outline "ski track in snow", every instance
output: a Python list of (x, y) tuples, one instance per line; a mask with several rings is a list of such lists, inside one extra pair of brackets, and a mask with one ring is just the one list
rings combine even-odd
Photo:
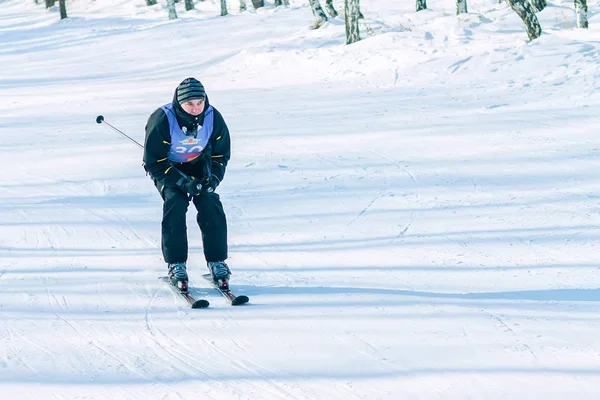
[[(418, 182), (415, 177), (408, 169), (389, 157), (371, 149), (369, 149), (370, 152), (382, 158), (387, 160), (396, 167), (404, 172), (408, 175), (414, 186), (415, 194), (415, 198), (414, 205), (420, 205), (419, 188)], [(405, 225), (403, 229), (398, 233), (396, 237), (391, 240), (388, 244), (392, 243), (401, 237), (405, 235), (415, 220), (417, 216), (417, 212), (411, 212), (409, 221)], [(396, 195), (394, 192), (390, 195)]]
[(534, 352), (529, 345), (522, 341), (519, 334), (516, 333), (507, 323), (504, 319), (497, 315), (490, 312), (484, 312), (484, 314), (495, 321), (499, 324), (508, 332), (516, 338), (517, 344), (515, 347), (515, 350), (519, 351), (524, 349), (532, 356), (534, 360), (537, 360), (537, 357)]
[(371, 207), (377, 200), (381, 199), (384, 195), (382, 191), (380, 191), (359, 213), (346, 225), (350, 226), (356, 221), (364, 215)]
[[(45, 281), (45, 285), (48, 303), (50, 306), (52, 311), (56, 318), (72, 329), (72, 330), (79, 338), (93, 337), (93, 328), (91, 334), (87, 332), (71, 319), (63, 317), (63, 313), (69, 309), (69, 305), (67, 299), (63, 296), (61, 296), (60, 300), (49, 290), (48, 279), (46, 276)], [(91, 339), (87, 342), (94, 347), (101, 355), (111, 358), (128, 371), (145, 379), (144, 375), (140, 374), (136, 368), (126, 364), (121, 357), (118, 356), (109, 351), (96, 340)]]
[[(166, 353), (173, 358), (160, 357), (168, 364), (172, 366), (174, 358), (176, 365), (182, 365), (188, 368), (178, 368), (180, 372), (192, 378), (204, 377), (209, 379), (216, 388), (216, 393), (226, 391), (229, 395), (236, 394), (243, 399), (246, 392), (227, 384), (219, 384), (215, 377), (206, 373), (206, 364), (197, 365), (198, 361), (193, 356), (179, 349), (176, 342), (173, 347), (168, 344), (170, 340), (159, 328), (153, 326), (152, 314), (151, 309), (156, 297), (163, 290), (158, 289), (152, 297), (146, 309), (145, 318), (146, 330), (159, 350), (158, 354)], [(234, 340), (231, 344), (229, 351), (225, 351), (210, 338), (201, 338), (203, 350), (216, 353), (218, 359), (231, 360), (231, 365), (236, 370), (246, 373), (257, 374), (256, 370), (250, 369), (242, 363), (235, 360), (245, 349)], [(178, 315), (182, 326), (184, 326), (190, 335), (197, 335), (198, 333), (187, 320), (193, 311), (183, 311), (189, 308), (179, 307)], [(230, 325), (235, 322), (229, 317), (221, 316), (215, 318), (211, 325), (218, 327), (218, 331), (222, 333), (226, 329), (231, 329)], [(248, 382), (254, 387), (261, 390), (265, 390), (276, 398), (289, 398), (288, 393), (284, 392), (284, 395), (265, 386)], [(169, 291), (173, 299), (178, 301), (177, 296)], [(219, 398), (211, 396), (208, 398)]]
[[(176, 355), (166, 347), (165, 342), (159, 338), (160, 333), (157, 328), (153, 328), (151, 313), (151, 309), (160, 289), (156, 289), (151, 297), (145, 311), (145, 318), (144, 316), (146, 333), (151, 339), (156, 349), (158, 350), (153, 353), (160, 359), (165, 362), (165, 364), (176, 368), (181, 374), (188, 375), (188, 372), (180, 368), (179, 365), (181, 358)], [(184, 399), (184, 397), (172, 387), (159, 382), (167, 388), (169, 392), (175, 394), (177, 398)], [(172, 358), (165, 357), (165, 354), (170, 355), (177, 361), (174, 364)], [(206, 396), (210, 396), (208, 392)], [(213, 398), (212, 396), (207, 398)]]

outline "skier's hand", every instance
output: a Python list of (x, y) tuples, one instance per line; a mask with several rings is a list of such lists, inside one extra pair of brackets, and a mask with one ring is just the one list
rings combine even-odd
[(191, 196), (196, 196), (200, 194), (202, 189), (202, 184), (200, 179), (191, 177), (193, 178), (190, 180), (184, 180), (180, 185), (181, 189), (187, 193)]
[(213, 193), (220, 182), (220, 181), (214, 174), (209, 178), (207, 177), (203, 179), (202, 186), (202, 190), (208, 193)]

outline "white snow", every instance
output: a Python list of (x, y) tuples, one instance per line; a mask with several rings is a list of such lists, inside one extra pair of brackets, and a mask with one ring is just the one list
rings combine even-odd
[[(0, 399), (600, 399), (600, 63), (600, 14), (596, 0), (589, 3), (590, 30), (577, 30), (572, 1), (553, 1), (538, 15), (545, 34), (529, 43), (521, 20), (505, 5), (492, 0), (469, 1), (469, 14), (456, 17), (453, 1), (429, 0), (429, 10), (414, 13), (414, 2), (362, 0), (361, 42), (345, 47), (343, 18), (331, 19), (321, 30), (309, 30), (313, 17), (306, 1), (293, 0), (288, 8), (237, 11), (238, 2), (229, 1), (230, 16), (219, 17), (220, 3), (208, 0), (189, 13), (178, 3), (179, 20), (168, 21), (165, 1), (148, 8), (143, 0), (67, 0), (68, 20), (59, 21), (58, 6), (48, 10), (30, 0), (2, 0), (0, 4)], [(232, 159), (219, 190), (228, 218), (232, 287), (252, 299), (248, 306), (231, 307), (203, 282), (204, 260), (194, 213), (188, 212), (189, 270), (195, 294), (212, 302), (206, 310), (191, 310), (156, 279), (167, 272), (160, 251), (161, 198), (141, 167), (141, 150), (109, 128), (95, 123), (97, 115), (142, 143), (149, 113), (171, 100), (176, 84), (191, 75), (205, 83), (211, 102), (223, 113), (232, 133)]]

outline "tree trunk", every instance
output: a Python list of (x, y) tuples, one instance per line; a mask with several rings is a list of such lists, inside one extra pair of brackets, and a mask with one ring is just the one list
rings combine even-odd
[(220, 0), (221, 8), (221, 16), (225, 16), (228, 15), (226, 0)]
[(257, 9), (263, 7), (264, 7), (264, 0), (252, 0), (252, 3), (255, 9)]
[(68, 18), (67, 17), (67, 12), (66, 7), (65, 0), (59, 0), (60, 17), (62, 19), (60, 20)]
[(157, 0), (146, 0), (147, 7), (148, 6), (152, 6), (157, 4)]
[(463, 13), (468, 13), (467, 6), (467, 0), (456, 0), (456, 5), (457, 15), (459, 15)]
[(320, 4), (319, 0), (309, 0), (309, 3), (311, 7), (313, 14), (316, 18), (316, 19), (312, 26), (311, 25), (311, 29), (317, 29), (321, 27), (328, 19), (328, 18)]
[(517, 14), (523, 20), (529, 39), (533, 40), (537, 38), (542, 34), (542, 30), (533, 8), (530, 3), (526, 0), (506, 0), (508, 4)]
[(247, 9), (246, 1), (244, 0), (240, 0), (239, 9), (240, 12), (246, 11)]
[(338, 14), (333, 5), (333, 0), (326, 0), (325, 3), (325, 8), (329, 17), (332, 18), (334, 18), (338, 16)]
[(587, 0), (574, 0), (574, 2), (578, 28), (582, 28), (586, 29), (589, 27), (588, 22), (587, 14), (588, 10), (587, 4)]
[(277, 7), (282, 6), (282, 0), (274, 0), (274, 7)]
[(176, 11), (175, 4), (174, 0), (167, 0), (168, 16), (169, 20), (177, 19), (177, 15)]
[(194, 9), (195, 8), (193, 0), (185, 0), (185, 7), (186, 11), (189, 11)]
[(416, 0), (416, 10), (417, 12), (422, 10), (427, 9), (427, 7), (426, 0)]
[(55, 4), (55, 0), (45, 0), (45, 3), (46, 9), (53, 7)]
[(346, 45), (354, 43), (360, 40), (359, 29), (359, 23), (358, 25), (359, 17), (358, 0), (345, 0), (345, 21), (346, 41)]
[(533, 9), (536, 13), (540, 12), (545, 8), (547, 4), (546, 0), (529, 0), (531, 4)]

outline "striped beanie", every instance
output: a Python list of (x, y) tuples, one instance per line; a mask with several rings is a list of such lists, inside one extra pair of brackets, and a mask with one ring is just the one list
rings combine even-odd
[(187, 78), (178, 85), (177, 90), (177, 101), (181, 104), (191, 100), (205, 100), (206, 96), (204, 88), (202, 84), (197, 79), (193, 78)]

